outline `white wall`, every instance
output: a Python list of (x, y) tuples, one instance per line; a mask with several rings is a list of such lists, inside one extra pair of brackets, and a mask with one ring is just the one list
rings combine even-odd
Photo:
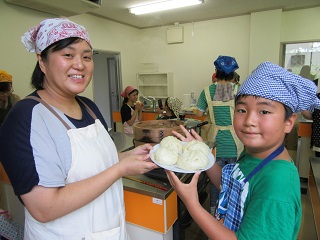
[(320, 18), (320, 7), (312, 8), (300, 10), (284, 12), (282, 15), (281, 42), (297, 42), (316, 41), (320, 41), (320, 32), (319, 28)]
[[(13, 76), (13, 82), (15, 91), (19, 96), (23, 97), (31, 92), (30, 83), (30, 79), (36, 62), (36, 58), (35, 54), (27, 52), (20, 40), (21, 36), (30, 28), (38, 24), (43, 20), (47, 18), (53, 18), (59, 16), (44, 13), (34, 10), (6, 3), (4, 0), (0, 0), (0, 27), (2, 31), (0, 43), (1, 56), (0, 61), (0, 69), (5, 70)], [(134, 28), (89, 15), (85, 14), (71, 17), (68, 18), (84, 26), (88, 29), (94, 49), (99, 50), (120, 52), (122, 57), (121, 61), (123, 86), (130, 85), (135, 85), (135, 79), (138, 63), (138, 52), (137, 45), (139, 42), (139, 30)], [(83, 95), (93, 99), (93, 88), (91, 83)]]
[(249, 73), (257, 67), (261, 62), (268, 61), (272, 62), (276, 64), (280, 64), (279, 59), (280, 44), (281, 28), (281, 24), (282, 10), (273, 10), (269, 11), (259, 12), (251, 14), (250, 42), (249, 61)]
[(174, 86), (174, 96), (182, 99), (182, 94), (195, 91), (197, 97), (203, 88), (211, 83), (211, 77), (215, 69), (213, 63), (216, 58), (220, 55), (230, 55), (236, 58), (240, 67), (238, 73), (242, 76), (248, 75), (248, 58), (250, 34), (250, 15), (245, 16), (235, 17), (230, 18), (184, 24), (180, 25), (184, 27), (184, 42), (179, 44), (166, 44), (166, 31), (167, 27), (163, 27), (141, 30), (140, 55), (140, 63), (151, 62), (159, 64), (159, 72), (173, 72)]

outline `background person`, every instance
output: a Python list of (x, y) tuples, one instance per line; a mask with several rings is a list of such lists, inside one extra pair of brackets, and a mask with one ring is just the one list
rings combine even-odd
[(107, 125), (95, 103), (89, 99), (78, 95), (83, 92), (91, 81), (94, 67), (92, 58), (93, 54), (92, 47), (87, 30), (83, 27), (66, 19), (47, 19), (24, 34), (22, 40), (28, 51), (36, 53), (37, 61), (32, 77), (31, 83), (35, 90), (29, 97), (18, 102), (11, 111), (0, 130), (0, 143), (1, 161), (7, 173), (16, 194), (25, 207), (25, 239), (44, 239), (48, 240), (65, 239), (99, 239), (122, 240), (128, 239), (125, 224), (125, 216), (122, 177), (126, 175), (141, 174), (156, 168), (155, 164), (148, 160), (151, 145), (147, 144), (124, 153), (117, 153), (116, 147), (107, 131)]
[(157, 120), (174, 119), (179, 118), (179, 114), (183, 103), (177, 98), (173, 97), (170, 97), (166, 98), (163, 108), (163, 109), (157, 118)]
[(134, 123), (135, 123), (142, 120), (142, 112), (144, 105), (139, 100), (138, 102), (138, 97), (139, 91), (135, 88), (131, 86), (127, 86), (123, 92), (122, 91), (121, 95), (124, 99), (123, 104), (120, 111), (124, 130), (124, 132), (129, 134), (133, 134), (133, 127)]
[[(308, 119), (313, 120), (311, 127), (311, 137), (310, 146), (315, 153), (316, 158), (317, 157), (320, 157), (320, 109), (315, 108), (313, 112), (311, 112), (307, 110), (301, 112), (304, 118)], [(317, 96), (320, 100), (320, 93), (317, 93)]]
[(0, 70), (0, 127), (11, 109), (20, 99), (19, 95), (13, 94), (12, 77), (12, 76), (5, 71), (4, 70)]
[[(208, 115), (206, 119), (210, 124), (204, 126), (203, 128), (206, 133), (206, 138), (208, 142), (217, 142), (216, 151), (216, 162), (222, 167), (229, 163), (234, 163), (244, 148), (242, 144), (236, 135), (233, 127), (234, 105), (234, 97), (238, 89), (238, 85), (234, 83), (236, 77), (235, 74), (235, 70), (239, 68), (235, 58), (228, 56), (219, 56), (214, 62), (216, 70), (216, 77), (217, 81), (204, 89), (200, 94), (197, 105), (197, 116), (199, 117), (203, 116), (204, 112), (208, 109)], [(213, 185), (211, 185), (210, 198), (210, 202), (211, 212), (214, 213), (218, 198), (219, 190)]]
[[(311, 81), (289, 72), (273, 63), (265, 62), (257, 67), (242, 85), (236, 97), (236, 106), (234, 118), (234, 127), (238, 136), (245, 146), (245, 150), (241, 155), (236, 164), (228, 164), (222, 170), (218, 164), (214, 164), (207, 172), (210, 179), (217, 187), (221, 185), (219, 204), (215, 217), (208, 213), (199, 203), (197, 189), (197, 183), (200, 172), (195, 174), (190, 184), (183, 184), (172, 171), (166, 170), (170, 183), (186, 206), (189, 212), (195, 221), (211, 240), (218, 239), (271, 239), (296, 240), (300, 226), (302, 212), (299, 173), (283, 143), (286, 134), (292, 130), (296, 117), (294, 113), (306, 110), (312, 111), (320, 106), (320, 101), (316, 96), (317, 88)], [(184, 129), (185, 137), (175, 132), (173, 133), (183, 141), (190, 141), (194, 137), (201, 140), (199, 135), (192, 131), (193, 136)]]

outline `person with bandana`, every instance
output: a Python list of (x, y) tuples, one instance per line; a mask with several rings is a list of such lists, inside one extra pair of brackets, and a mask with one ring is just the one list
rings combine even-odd
[(124, 99), (123, 104), (120, 110), (122, 122), (123, 124), (124, 133), (133, 134), (133, 125), (138, 122), (142, 120), (142, 111), (144, 107), (143, 102), (142, 104), (139, 100), (138, 102), (138, 96), (139, 92), (135, 87), (131, 86), (127, 86), (122, 92), (121, 95)]
[(122, 177), (128, 175), (142, 174), (157, 167), (149, 158), (150, 144), (142, 145), (128, 152), (118, 153), (115, 145), (107, 131), (107, 125), (95, 103), (91, 100), (80, 95), (90, 83), (93, 73), (93, 51), (91, 42), (87, 31), (84, 27), (64, 18), (45, 19), (22, 36), (22, 41), (28, 51), (36, 54), (37, 62), (31, 78), (31, 83), (35, 91), (17, 103), (11, 110), (0, 130), (0, 142), (1, 162), (10, 180), (15, 193), (25, 208), (25, 226), (24, 239), (44, 239), (48, 240), (65, 239), (71, 240), (82, 239), (92, 239), (125, 240), (130, 239), (126, 230)]
[[(259, 239), (296, 240), (300, 227), (302, 212), (300, 186), (300, 179), (298, 170), (284, 145), (284, 138), (292, 129), (298, 113), (307, 110), (311, 112), (320, 108), (320, 101), (317, 97), (317, 88), (313, 82), (298, 75), (294, 74), (279, 66), (270, 62), (264, 62), (258, 66), (244, 82), (240, 88), (235, 98), (234, 127), (237, 135), (246, 148), (241, 154), (236, 163), (226, 165), (223, 169), (216, 163), (206, 172), (213, 183), (221, 189), (218, 208), (214, 217), (202, 207), (198, 200), (197, 183), (201, 171), (196, 173), (189, 184), (182, 183), (172, 171), (166, 170), (170, 183), (186, 206), (191, 216), (210, 239), (226, 239), (230, 240), (237, 239)], [(190, 133), (182, 126), (185, 136), (174, 131), (174, 135), (178, 137), (183, 141), (190, 141), (194, 139), (203, 140), (194, 130)]]
[(163, 110), (160, 111), (163, 113), (158, 115), (157, 120), (174, 119), (175, 119), (179, 118), (179, 114), (182, 106), (182, 102), (177, 98), (173, 97), (169, 97), (167, 98), (166, 98), (164, 106), (163, 105)]
[[(210, 142), (216, 142), (216, 155), (215, 155), (217, 163), (222, 167), (229, 163), (234, 163), (242, 151), (243, 150), (243, 146), (235, 133), (233, 126), (234, 106), (234, 97), (238, 90), (238, 86), (235, 82), (236, 75), (235, 70), (239, 68), (235, 58), (228, 56), (219, 56), (214, 62), (216, 70), (216, 81), (201, 92), (197, 104), (197, 116), (199, 117), (203, 116), (205, 111), (208, 110), (208, 115), (206, 119), (210, 124), (203, 126), (204, 132), (206, 132), (206, 139)], [(210, 193), (210, 205), (211, 213), (214, 213), (217, 203), (219, 194), (219, 190), (212, 183)]]
[(13, 94), (12, 80), (12, 76), (5, 71), (4, 70), (0, 70), (0, 127), (11, 109), (20, 99), (19, 95)]

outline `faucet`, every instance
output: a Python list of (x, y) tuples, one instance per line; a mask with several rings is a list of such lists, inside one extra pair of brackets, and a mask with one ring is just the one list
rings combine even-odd
[(145, 97), (146, 96), (141, 96), (143, 99), (149, 101), (151, 103), (150, 107), (153, 108), (154, 111), (156, 108), (156, 99), (155, 98), (151, 96)]
[(156, 101), (155, 97), (149, 96), (147, 97), (150, 99), (152, 99), (152, 106), (151, 106), (155, 112), (156, 108)]

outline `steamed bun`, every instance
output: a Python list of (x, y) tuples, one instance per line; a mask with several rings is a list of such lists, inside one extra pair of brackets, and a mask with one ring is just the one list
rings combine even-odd
[(179, 168), (191, 171), (195, 171), (199, 169), (203, 169), (207, 167), (209, 163), (208, 155), (199, 150), (196, 150), (192, 151), (186, 151), (184, 152), (179, 156), (176, 164)]
[(163, 138), (160, 143), (160, 147), (168, 148), (169, 149), (173, 152), (180, 154), (182, 153), (182, 145), (180, 141), (176, 137), (170, 136), (166, 136), (168, 137)]
[(210, 152), (210, 148), (203, 142), (197, 140), (193, 140), (189, 142), (188, 142), (184, 145), (183, 146), (183, 152), (192, 151), (200, 151), (207, 156), (208, 156)]
[(178, 153), (169, 149), (170, 148), (161, 147), (161, 146), (155, 151), (154, 156), (154, 157), (158, 163), (166, 165), (172, 165), (176, 164), (178, 157)]

